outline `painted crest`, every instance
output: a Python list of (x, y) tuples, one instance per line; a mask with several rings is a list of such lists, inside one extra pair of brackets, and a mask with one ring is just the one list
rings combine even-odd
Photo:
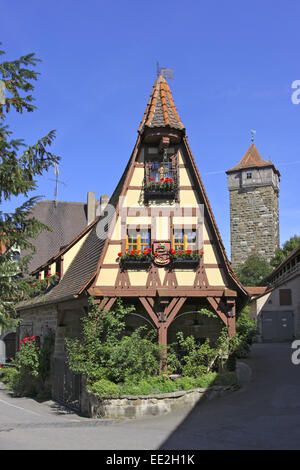
[(171, 260), (170, 258), (170, 254), (169, 254), (171, 247), (171, 242), (167, 241), (168, 242), (154, 242), (153, 244), (154, 262), (156, 265), (160, 266), (164, 266), (169, 264)]

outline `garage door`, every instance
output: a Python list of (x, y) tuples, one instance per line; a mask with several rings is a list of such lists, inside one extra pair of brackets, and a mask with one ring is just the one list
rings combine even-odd
[(263, 311), (262, 314), (262, 341), (276, 342), (289, 341), (293, 339), (294, 335), (293, 315), (293, 311), (277, 311), (273, 312)]

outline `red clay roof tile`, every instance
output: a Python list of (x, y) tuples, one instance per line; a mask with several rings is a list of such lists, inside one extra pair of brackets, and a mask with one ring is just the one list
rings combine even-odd
[(181, 130), (184, 130), (184, 126), (181, 121), (175, 106), (169, 86), (165, 78), (161, 74), (155, 82), (142, 120), (138, 130), (141, 134), (146, 126), (151, 128), (158, 127), (169, 127)]

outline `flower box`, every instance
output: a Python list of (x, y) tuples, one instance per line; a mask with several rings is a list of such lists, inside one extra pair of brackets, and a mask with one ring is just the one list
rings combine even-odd
[(152, 254), (150, 249), (146, 249), (143, 253), (135, 250), (127, 251), (125, 253), (119, 252), (117, 260), (120, 264), (120, 266), (126, 269), (128, 268), (135, 269), (145, 269), (149, 268), (152, 262), (153, 258)]
[(155, 199), (159, 198), (164, 199), (174, 199), (177, 193), (177, 184), (170, 178), (161, 178), (161, 182), (155, 181), (152, 177), (146, 185), (144, 191), (145, 199)]
[(190, 250), (177, 250), (172, 249), (170, 252), (170, 255), (172, 263), (172, 267), (189, 268), (194, 268), (198, 266), (203, 255), (203, 250), (194, 250), (196, 251)]
[(148, 260), (137, 260), (123, 259), (125, 260), (121, 260), (120, 263), (121, 267), (128, 269), (148, 269), (152, 263), (152, 259)]
[(198, 266), (200, 261), (200, 258), (194, 258), (190, 259), (182, 258), (172, 259), (172, 267), (174, 268), (178, 267), (179, 268), (194, 268)]

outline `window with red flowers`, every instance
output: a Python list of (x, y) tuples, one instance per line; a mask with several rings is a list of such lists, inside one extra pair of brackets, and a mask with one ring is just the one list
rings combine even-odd
[(174, 230), (173, 237), (173, 249), (177, 251), (180, 250), (190, 250), (194, 251), (198, 248), (197, 245), (197, 233), (196, 229), (179, 228), (175, 228)]
[(142, 253), (145, 251), (149, 250), (151, 243), (151, 231), (148, 229), (138, 229), (132, 228), (134, 229), (128, 229), (127, 232), (126, 249), (129, 251), (133, 251)]

